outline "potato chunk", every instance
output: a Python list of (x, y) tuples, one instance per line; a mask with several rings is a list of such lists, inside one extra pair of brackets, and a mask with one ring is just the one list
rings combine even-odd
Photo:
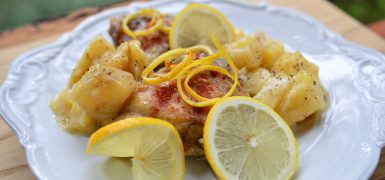
[(97, 62), (97, 66), (103, 66), (116, 68), (121, 70), (128, 71), (129, 69), (129, 61), (128, 52), (129, 46), (127, 42), (123, 43), (114, 51), (111, 51), (103, 55)]
[(268, 41), (261, 51), (262, 55), (262, 64), (260, 64), (264, 67), (269, 68), (273, 67), (274, 63), (284, 54), (284, 48), (283, 44), (277, 41)]
[(272, 71), (280, 72), (284, 72), (287, 75), (293, 76), (297, 74), (299, 71), (304, 70), (318, 76), (318, 67), (305, 59), (299, 52), (294, 52), (296, 53), (288, 53), (283, 55), (274, 65), (272, 69)]
[(305, 71), (301, 71), (296, 75), (294, 77), (295, 83), (284, 98), (280, 104), (276, 109), (277, 111), (288, 124), (291, 125), (295, 124), (296, 122), (304, 120), (307, 117), (315, 112), (323, 109), (325, 105), (325, 101), (323, 96), (323, 90), (319, 82), (318, 77), (309, 72)]
[(135, 40), (133, 40), (129, 42), (125, 42), (119, 45), (119, 46), (115, 51), (109, 52), (102, 56), (98, 62), (97, 61), (97, 66), (105, 66), (117, 68), (126, 71), (130, 72), (134, 77), (138, 81), (141, 77), (142, 72), (149, 63), (146, 55), (140, 47), (140, 42)]
[(52, 101), (50, 105), (53, 112), (55, 113), (58, 124), (60, 124), (63, 129), (71, 133), (79, 134), (84, 135), (89, 135), (95, 131), (98, 127), (98, 123), (90, 117), (82, 107), (81, 107), (71, 98), (69, 89), (64, 91), (60, 92), (58, 96)]
[(292, 86), (293, 82), (291, 78), (283, 74), (277, 74), (277, 75), (270, 77), (265, 84), (261, 89), (254, 97), (255, 99), (259, 100), (267, 105), (273, 109), (280, 103), (282, 99), (290, 88)]
[(73, 86), (71, 94), (73, 99), (89, 114), (95, 119), (99, 121), (116, 117), (121, 109), (123, 104), (130, 95), (136, 88), (136, 83), (133, 77), (130, 73), (111, 67), (93, 67)]
[(136, 40), (133, 40), (129, 42), (128, 47), (128, 54), (130, 62), (129, 65), (129, 72), (131, 72), (136, 80), (142, 79), (141, 78), (141, 76), (143, 71), (148, 65), (150, 63), (148, 58), (144, 51), (140, 48), (140, 42)]
[(86, 73), (89, 69), (94, 63), (94, 62), (107, 52), (114, 50), (114, 49), (113, 45), (107, 42), (102, 36), (99, 36), (92, 40), (92, 41), (85, 50), (85, 51), (75, 67), (71, 75), (68, 83), (68, 87), (70, 88), (82, 77), (84, 73)]
[(245, 82), (244, 86), (248, 92), (250, 96), (255, 96), (262, 88), (266, 83), (268, 80), (272, 75), (268, 70), (263, 68), (259, 68), (259, 69), (253, 71), (246, 74), (247, 78)]
[(252, 70), (258, 68), (261, 62), (261, 53), (258, 49), (259, 45), (257, 40), (255, 37), (251, 36), (245, 36), (240, 38), (226, 47), (228, 52), (230, 56), (233, 60), (236, 67), (240, 69), (245, 68), (248, 70)]

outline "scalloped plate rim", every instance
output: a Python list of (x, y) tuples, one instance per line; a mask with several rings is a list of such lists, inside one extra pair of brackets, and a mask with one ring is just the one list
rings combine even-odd
[[(159, 5), (164, 3), (181, 2), (192, 2), (203, 3), (212, 2), (209, 0), (186, 0), (182, 1), (172, 0), (167, 0), (163, 1), (137, 2), (133, 2), (126, 6), (109, 9), (97, 14), (88, 17), (84, 20), (71, 31), (63, 34), (58, 40), (43, 46), (29, 50), (15, 58), (9, 66), (9, 69), (6, 77), (0, 87), (0, 98), (4, 98), (5, 94), (5, 89), (8, 88), (7, 83), (10, 79), (11, 73), (15, 66), (16, 66), (22, 62), (29, 56), (38, 52), (68, 43), (71, 39), (74, 36), (88, 24), (98, 18), (112, 14), (119, 11), (123, 11), (130, 9)], [(323, 24), (316, 19), (312, 17), (292, 9), (282, 7), (278, 7), (265, 2), (242, 2), (234, 0), (224, 0), (220, 3), (228, 3), (252, 9), (255, 8), (271, 8), (288, 12), (297, 16), (303, 20), (309, 22), (318, 27), (321, 31), (334, 38), (336, 42), (349, 46), (354, 47), (384, 59), (385, 57), (382, 53), (377, 50), (369, 48), (359, 44), (348, 41), (339, 34), (330, 30)], [(34, 174), (40, 179), (45, 179), (45, 173), (40, 170), (37, 163), (33, 159), (33, 151), (34, 147), (33, 143), (22, 138), (22, 131), (28, 132), (28, 129), (24, 129), (19, 125), (14, 123), (12, 116), (6, 111), (11, 109), (3, 106), (8, 102), (0, 102), (0, 114), (6, 123), (18, 137), (20, 143), (26, 152), (27, 161)], [(373, 140), (369, 146), (375, 149), (372, 159), (376, 160), (368, 169), (368, 171), (361, 173), (360, 178), (369, 178), (374, 171), (379, 161), (381, 150), (385, 145), (384, 141), (379, 143)], [(381, 135), (377, 134), (375, 135), (379, 136)]]

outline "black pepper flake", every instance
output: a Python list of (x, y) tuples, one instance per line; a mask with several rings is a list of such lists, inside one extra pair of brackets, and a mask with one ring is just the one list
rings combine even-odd
[(313, 84), (316, 85), (316, 81), (313, 81)]

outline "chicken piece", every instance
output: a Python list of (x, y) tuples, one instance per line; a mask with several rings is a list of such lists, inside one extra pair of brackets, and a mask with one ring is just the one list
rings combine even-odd
[[(177, 90), (175, 79), (174, 81), (168, 81), (156, 86), (141, 84), (136, 92), (131, 97), (125, 110), (125, 112), (159, 118), (168, 121), (176, 127), (182, 139), (186, 155), (203, 155), (202, 145), (199, 141), (202, 137), (203, 126), (207, 115), (211, 107), (194, 107), (187, 104), (180, 96)], [(209, 98), (224, 96), (223, 95), (232, 87), (233, 81), (221, 74), (214, 72), (205, 72), (197, 75), (190, 80), (189, 84), (193, 90), (202, 96)], [(234, 95), (247, 95), (246, 91), (242, 88), (237, 88), (237, 89)]]
[[(168, 34), (160, 31), (158, 31), (146, 36), (140, 36), (135, 39), (141, 42), (141, 47), (144, 51), (150, 60), (153, 60), (161, 54), (169, 50), (170, 49), (168, 41)], [(122, 28), (122, 21), (123, 17), (118, 18), (112, 18), (110, 21), (110, 27), (109, 32), (114, 42), (117, 46), (124, 42), (127, 42), (133, 39), (124, 32)], [(140, 16), (130, 21), (128, 25), (131, 30), (142, 29), (152, 20), (146, 17)], [(173, 19), (168, 17), (168, 22), (170, 18)]]

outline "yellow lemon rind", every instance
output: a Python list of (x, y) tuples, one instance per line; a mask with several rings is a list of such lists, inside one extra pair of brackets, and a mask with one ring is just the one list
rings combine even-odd
[(203, 132), (203, 145), (206, 158), (215, 174), (220, 179), (226, 179), (225, 175), (223, 174), (217, 166), (215, 161), (211, 154), (212, 150), (211, 151), (211, 146), (209, 138), (210, 131), (214, 130), (213, 129), (211, 125), (214, 120), (212, 119), (213, 115), (218, 108), (222, 103), (225, 103), (231, 101), (251, 101), (261, 107), (276, 119), (285, 127), (283, 128), (289, 129), (289, 131), (285, 131), (289, 134), (290, 141), (294, 143), (294, 154), (295, 154), (293, 167), (291, 172), (289, 173), (288, 178), (288, 179), (292, 179), (295, 173), (298, 168), (298, 144), (294, 135), (290, 129), (289, 125), (281, 118), (279, 114), (269, 107), (261, 102), (253, 98), (241, 96), (233, 96), (231, 97), (222, 99), (215, 104), (211, 109), (208, 115), (204, 125)]
[(199, 9), (204, 10), (213, 14), (221, 20), (226, 28), (227, 28), (231, 31), (231, 35), (230, 39), (233, 41), (235, 38), (235, 31), (232, 25), (228, 19), (227, 20), (226, 16), (219, 11), (207, 5), (199, 4), (195, 4), (193, 3), (188, 5), (180, 11), (174, 19), (174, 20), (169, 31), (169, 44), (171, 49), (174, 49), (179, 47), (175, 44), (176, 42), (176, 40), (174, 38), (175, 31), (177, 31), (177, 23), (184, 17), (187, 12), (192, 10), (195, 9)]

